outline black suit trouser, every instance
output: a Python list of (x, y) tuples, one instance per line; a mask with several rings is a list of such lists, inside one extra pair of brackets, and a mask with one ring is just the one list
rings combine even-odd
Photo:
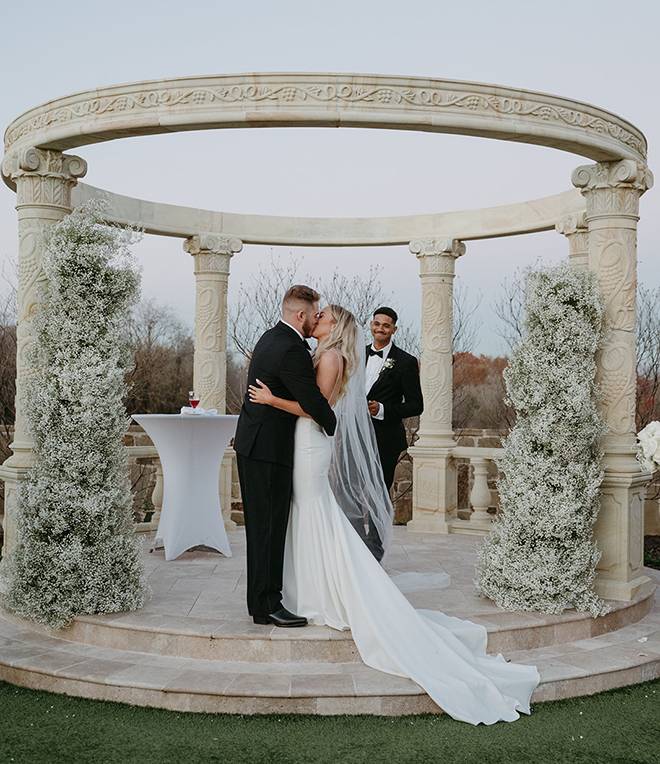
[(247, 606), (250, 615), (264, 616), (275, 612), (281, 608), (285, 540), (292, 496), (292, 485), (293, 468), (284, 465), (253, 459), (237, 453), (237, 460), (243, 505), (247, 545)]

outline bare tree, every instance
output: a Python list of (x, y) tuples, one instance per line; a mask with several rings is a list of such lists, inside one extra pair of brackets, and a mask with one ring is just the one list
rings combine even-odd
[(649, 289), (639, 286), (637, 300), (637, 385), (636, 408), (636, 423), (638, 431), (646, 426), (649, 422), (660, 418), (660, 288)]
[(180, 321), (169, 307), (161, 305), (153, 300), (145, 300), (138, 305), (131, 314), (127, 327), (129, 343), (133, 351), (135, 366), (127, 377), (131, 388), (125, 402), (128, 413), (175, 413), (188, 402), (188, 392), (191, 388), (193, 376), (193, 338), (191, 330)]
[(481, 323), (476, 317), (483, 296), (479, 293), (473, 301), (469, 300), (468, 293), (461, 282), (456, 278), (453, 293), (453, 354), (471, 353), (475, 346)]
[(524, 293), (524, 275), (520, 268), (514, 272), (511, 282), (503, 281), (501, 294), (494, 300), (493, 309), (500, 322), (495, 328), (496, 333), (502, 338), (511, 351), (523, 339)]
[(0, 297), (0, 464), (11, 454), (9, 447), (12, 437), (15, 414), (16, 368), (17, 338), (16, 328), (17, 318), (17, 269), (16, 262), (10, 260), (3, 265), (2, 272), (2, 279), (7, 287)]

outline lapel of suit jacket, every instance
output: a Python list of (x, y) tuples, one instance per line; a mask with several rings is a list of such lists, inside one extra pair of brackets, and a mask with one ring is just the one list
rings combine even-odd
[(391, 359), (395, 362), (397, 360), (398, 350), (395, 344), (393, 342), (387, 357), (384, 362), (383, 366), (380, 371), (378, 376), (369, 390), (369, 394), (384, 380), (394, 367), (394, 364), (387, 366), (387, 361)]

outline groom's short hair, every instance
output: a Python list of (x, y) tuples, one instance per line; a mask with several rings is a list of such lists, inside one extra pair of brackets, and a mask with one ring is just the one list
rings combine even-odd
[(318, 292), (312, 288), (304, 285), (294, 285), (288, 289), (284, 296), (282, 303), (282, 308), (283, 312), (296, 312), (306, 306), (310, 306), (314, 303), (320, 301), (320, 296)]
[(373, 316), (374, 317), (379, 314), (389, 316), (387, 317), (391, 318), (395, 326), (397, 325), (398, 315), (393, 309), (388, 307), (383, 306), (378, 308), (374, 311)]

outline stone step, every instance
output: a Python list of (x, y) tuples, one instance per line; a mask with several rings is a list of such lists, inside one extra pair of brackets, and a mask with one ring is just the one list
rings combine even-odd
[[(299, 629), (283, 629), (272, 626), (256, 626), (246, 614), (234, 615), (229, 619), (139, 612), (76, 617), (68, 628), (57, 632), (57, 638), (77, 643), (183, 658), (256, 663), (307, 662), (341, 663), (360, 662), (360, 657), (349, 631), (339, 632), (324, 626), (309, 626)], [(583, 640), (608, 634), (642, 620), (653, 608), (654, 594), (629, 602), (612, 601), (612, 612), (595, 619), (587, 613), (566, 612), (557, 616), (534, 613), (496, 612), (470, 618), (485, 627), (488, 633), (488, 651), (495, 654), (540, 648)], [(28, 627), (45, 635), (50, 633), (32, 624)], [(26, 623), (15, 618), (14, 623)]]
[[(282, 661), (238, 661), (183, 657), (83, 643), (56, 637), (7, 618), (0, 618), (0, 678), (14, 684), (80, 696), (185, 711), (248, 713), (372, 714), (395, 715), (441, 711), (414, 682), (375, 671), (352, 657), (349, 661), (306, 660), (298, 651), (307, 641), (295, 630), (279, 630), (278, 644), (289, 644), (292, 655), (301, 655), (303, 660), (286, 658)], [(587, 694), (660, 677), (660, 607), (656, 609), (640, 622), (619, 631), (585, 640), (515, 652), (505, 652), (505, 658), (538, 666), (542, 681), (533, 696), (533, 702)], [(334, 641), (351, 643), (350, 634)]]

